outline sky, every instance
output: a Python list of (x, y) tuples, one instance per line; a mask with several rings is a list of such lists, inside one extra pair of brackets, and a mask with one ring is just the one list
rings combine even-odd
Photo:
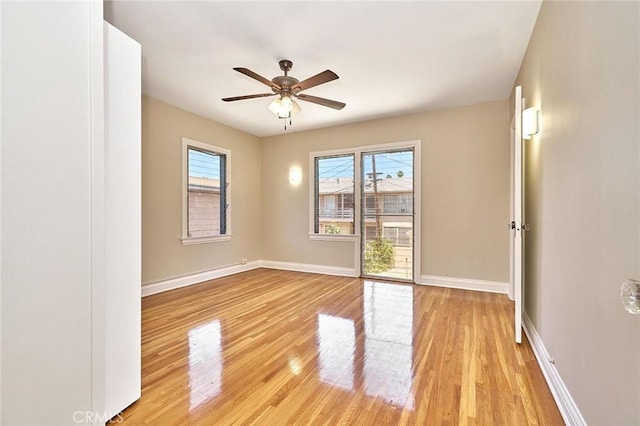
[[(367, 154), (363, 154), (363, 170), (365, 174), (372, 172), (372, 159), (375, 155), (376, 171), (380, 179), (389, 176), (393, 177), (398, 177), (398, 172), (401, 171), (405, 177), (412, 177), (413, 173), (413, 151), (403, 151), (401, 152), (387, 152)], [(334, 179), (338, 177), (353, 177), (354, 171), (354, 155), (343, 156), (324, 158), (319, 159), (319, 174), (320, 180)]]
[(189, 158), (188, 157), (189, 173), (189, 177), (201, 177), (213, 179), (220, 179), (220, 155), (211, 154), (189, 148), (188, 152)]
[[(413, 151), (401, 151), (397, 152), (381, 152), (362, 155), (364, 175), (372, 173), (372, 160), (375, 155), (376, 169), (380, 180), (388, 176), (399, 177), (397, 173), (402, 172), (403, 176), (410, 178), (413, 174)], [(216, 179), (220, 179), (220, 156), (192, 149), (189, 149), (189, 177), (202, 177)], [(354, 177), (354, 155), (340, 156), (322, 158), (318, 159), (320, 180), (328, 180), (340, 177)]]

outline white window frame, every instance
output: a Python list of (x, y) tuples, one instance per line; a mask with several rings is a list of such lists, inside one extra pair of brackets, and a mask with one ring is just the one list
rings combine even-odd
[(323, 234), (315, 233), (314, 221), (315, 197), (315, 177), (309, 179), (309, 239), (323, 241), (354, 241), (354, 257), (356, 276), (361, 276), (361, 256), (359, 244), (360, 240), (362, 199), (361, 194), (361, 154), (398, 149), (414, 149), (414, 167), (413, 171), (414, 187), (414, 244), (413, 249), (414, 253), (413, 266), (414, 276), (412, 281), (419, 283), (421, 278), (421, 222), (422, 218), (421, 211), (421, 185), (422, 181), (421, 174), (421, 140), (411, 140), (399, 142), (391, 142), (372, 145), (313, 152), (309, 152), (309, 176), (315, 176), (315, 157), (322, 157), (353, 154), (355, 163), (354, 172), (354, 234)]
[[(182, 140), (182, 236), (181, 241), (183, 246), (200, 244), (204, 244), (222, 242), (231, 240), (231, 216), (230, 212), (231, 206), (231, 186), (230, 182), (231, 170), (231, 151), (227, 149), (207, 143), (183, 137)], [(226, 230), (226, 234), (203, 237), (188, 237), (188, 151), (189, 147), (195, 148), (225, 156), (225, 181), (226, 185), (224, 202), (228, 205), (225, 210)]]
[[(343, 149), (326, 151), (310, 152), (309, 156), (310, 166), (310, 176), (313, 177), (309, 179), (310, 197), (309, 195), (310, 205), (309, 212), (310, 216), (309, 225), (309, 240), (339, 241), (355, 241), (358, 237), (358, 224), (356, 215), (358, 199), (360, 195), (360, 189), (356, 183), (358, 174), (360, 170), (359, 162), (353, 148), (348, 149)], [(354, 157), (354, 213), (354, 234), (323, 234), (315, 232), (315, 187), (316, 173), (315, 169), (316, 165), (316, 158), (340, 156), (343, 155), (353, 155)]]

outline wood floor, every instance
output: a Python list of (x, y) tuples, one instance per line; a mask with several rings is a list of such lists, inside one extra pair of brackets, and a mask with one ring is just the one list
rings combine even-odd
[(518, 346), (513, 340), (513, 304), (503, 295), (282, 271), (260, 269), (144, 298), (142, 333), (142, 398), (121, 414), (122, 424), (198, 424), (207, 425), (250, 424), (268, 425), (299, 424), (390, 425), (402, 424), (453, 425), (559, 425), (564, 424), (527, 341)]

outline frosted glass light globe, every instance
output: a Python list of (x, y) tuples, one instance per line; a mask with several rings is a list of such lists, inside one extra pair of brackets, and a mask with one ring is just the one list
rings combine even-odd
[(630, 313), (635, 314), (640, 314), (640, 281), (628, 279), (623, 282), (621, 289), (621, 297), (624, 308)]
[(291, 98), (290, 97), (285, 95), (285, 96), (282, 97), (281, 102), (281, 111), (289, 112), (291, 111), (293, 107)]

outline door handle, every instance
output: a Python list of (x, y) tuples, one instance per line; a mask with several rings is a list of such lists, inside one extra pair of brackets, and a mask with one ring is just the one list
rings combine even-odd
[[(508, 228), (512, 230), (514, 229), (519, 230), (521, 230), (516, 228), (516, 223), (515, 221), (511, 221), (508, 225)], [(529, 231), (530, 231), (531, 228), (529, 224), (525, 224), (523, 225), (522, 226), (522, 230)]]

